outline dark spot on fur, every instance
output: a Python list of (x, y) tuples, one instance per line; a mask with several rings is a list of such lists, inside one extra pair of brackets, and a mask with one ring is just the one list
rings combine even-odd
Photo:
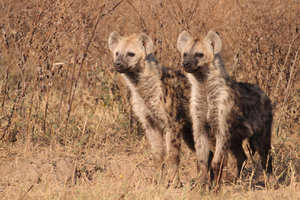
[(197, 161), (198, 164), (204, 164), (206, 163), (202, 160)]
[(168, 88), (166, 88), (165, 90), (165, 94), (167, 97), (168, 93)]
[(173, 139), (172, 138), (171, 143), (174, 147), (174, 148), (179, 149), (180, 147), (179, 141), (175, 139)]
[(194, 41), (195, 43), (201, 40), (200, 39), (199, 37), (195, 38)]
[(177, 143), (177, 141), (178, 140), (174, 139), (170, 142), (173, 144)]
[(154, 127), (155, 122), (154, 121), (150, 115), (146, 115), (146, 117), (145, 117), (148, 122), (148, 124), (152, 127)]
[(164, 97), (164, 103), (166, 103), (166, 97)]

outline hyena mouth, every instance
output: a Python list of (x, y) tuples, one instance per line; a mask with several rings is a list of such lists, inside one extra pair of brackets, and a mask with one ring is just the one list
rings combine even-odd
[(184, 67), (184, 70), (188, 73), (195, 73), (199, 71), (200, 67), (198, 65), (196, 68), (188, 67)]
[(124, 73), (128, 72), (131, 68), (132, 67), (124, 68), (119, 68), (115, 67), (115, 70), (119, 73)]

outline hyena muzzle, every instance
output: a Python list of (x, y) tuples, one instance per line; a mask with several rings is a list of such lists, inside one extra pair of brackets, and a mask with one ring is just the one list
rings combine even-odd
[[(109, 48), (113, 53), (115, 70), (121, 74), (131, 91), (131, 102), (135, 113), (138, 117), (145, 131), (152, 150), (155, 170), (159, 173), (159, 178), (161, 178), (163, 172), (163, 168), (165, 161), (171, 172), (168, 178), (172, 181), (177, 178), (179, 162), (179, 154), (181, 142), (181, 137), (185, 141), (189, 148), (194, 151), (194, 144), (192, 128), (192, 123), (189, 110), (190, 84), (186, 76), (179, 71), (175, 71), (162, 67), (158, 62), (156, 58), (152, 53), (154, 52), (154, 46), (152, 40), (146, 35), (142, 33), (139, 35), (132, 35), (128, 37), (122, 37), (116, 32), (112, 32), (109, 38)], [(163, 134), (165, 131), (166, 153), (166, 159), (164, 149)]]
[[(262, 166), (270, 175), (272, 172), (272, 158), (269, 154), (271, 149), (271, 128), (273, 118), (271, 104), (266, 94), (256, 85), (246, 83), (236, 82), (229, 77), (224, 66), (219, 53), (222, 46), (221, 40), (215, 32), (209, 31), (205, 38), (198, 37), (194, 39), (187, 31), (183, 31), (179, 37), (176, 45), (181, 53), (183, 67), (191, 84), (190, 111), (193, 123), (193, 131), (197, 160), (198, 173), (208, 171), (209, 163), (209, 152), (208, 139), (212, 134), (216, 140), (216, 147), (211, 165), (214, 177), (221, 177), (222, 165), (227, 157), (228, 150), (233, 155), (235, 162), (235, 166), (233, 170), (233, 174), (226, 179), (233, 181), (238, 177), (244, 161), (246, 160), (246, 155), (243, 149), (242, 144), (243, 140), (248, 138), (253, 155), (257, 149), (261, 159)], [(206, 173), (201, 173), (199, 177), (200, 185), (206, 181)]]

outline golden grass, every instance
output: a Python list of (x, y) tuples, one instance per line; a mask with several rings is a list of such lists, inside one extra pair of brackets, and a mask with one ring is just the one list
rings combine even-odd
[[(176, 0), (158, 1), (101, 1), (91, 0), (35, 1), (3, 0), (0, 4), (0, 141), (0, 199), (296, 199), (300, 198), (299, 176), (300, 168), (299, 154), (300, 78), (299, 51), (300, 45), (299, 30), (300, 2), (291, 0), (277, 1), (234, 0), (187, 1)], [(141, 126), (132, 112), (127, 88), (112, 67), (112, 57), (107, 45), (108, 36), (113, 30), (125, 35), (144, 32), (152, 38), (155, 44), (157, 57), (165, 66), (180, 70), (180, 55), (176, 48), (177, 36), (184, 30), (189, 30), (193, 35), (206, 34), (209, 29), (219, 32), (224, 45), (222, 53), (229, 73), (235, 80), (259, 84), (268, 95), (272, 102), (274, 117), (272, 141), (272, 154), (274, 158), (274, 176), (272, 181), (267, 181), (263, 173), (259, 156), (255, 155), (252, 160), (249, 155), (241, 174), (241, 179), (234, 185), (223, 185), (217, 193), (212, 190), (196, 188), (192, 191), (189, 187), (189, 181), (196, 176), (195, 155), (183, 145), (180, 168), (180, 176), (183, 187), (167, 189), (164, 179), (157, 185), (152, 182), (154, 177), (151, 154)]]

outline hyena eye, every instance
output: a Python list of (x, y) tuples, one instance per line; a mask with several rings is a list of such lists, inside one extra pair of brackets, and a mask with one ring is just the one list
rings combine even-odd
[(186, 57), (187, 55), (187, 53), (184, 53), (183, 56)]
[(119, 54), (119, 52), (116, 52), (116, 56), (120, 55)]
[(201, 57), (199, 58), (203, 57), (204, 54), (202, 53), (196, 53), (195, 56), (197, 57)]
[(134, 57), (135, 55), (135, 54), (131, 52), (130, 51), (127, 55), (131, 57)]

